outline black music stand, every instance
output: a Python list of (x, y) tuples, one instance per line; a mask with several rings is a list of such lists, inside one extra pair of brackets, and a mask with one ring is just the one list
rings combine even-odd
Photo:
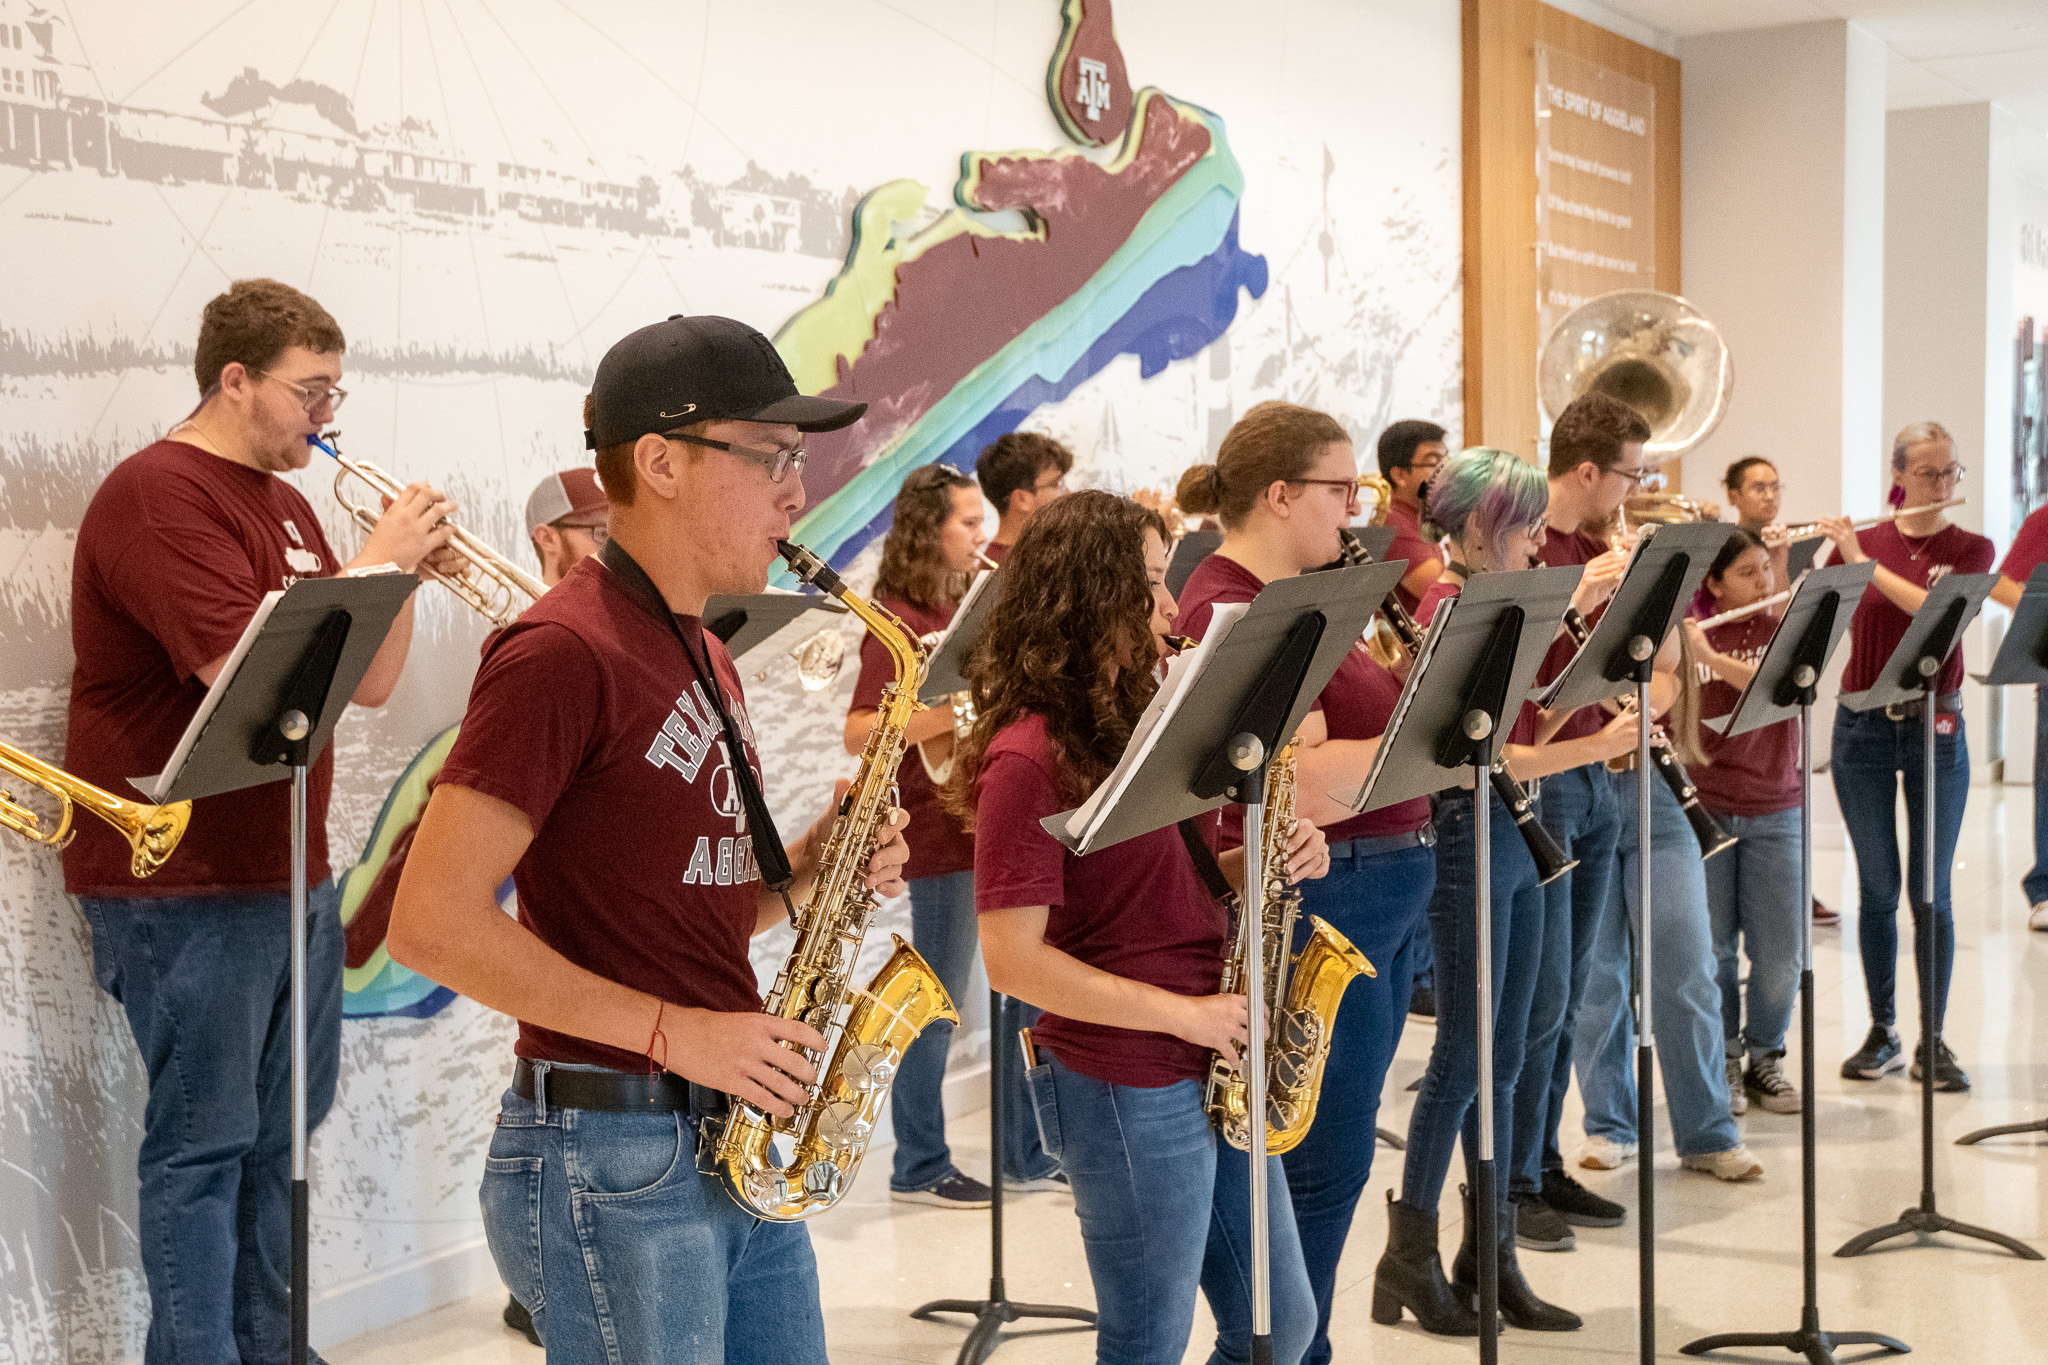
[[(2048, 564), (2038, 565), (2030, 575), (1995, 660), (1987, 673), (1972, 675), (1981, 683), (1992, 686), (2048, 683)], [(2048, 1133), (2048, 1118), (2021, 1123), (1998, 1125), (1975, 1130), (1955, 1140), (1955, 1145), (1973, 1145), (1989, 1138), (2027, 1133)]]
[[(1203, 643), (1176, 665), (1190, 681), (1161, 693), (1116, 768), (1082, 808), (1045, 818), (1045, 828), (1076, 854), (1086, 854), (1206, 813), (1234, 799), (1245, 807), (1241, 933), (1251, 938), (1244, 956), (1249, 1014), (1248, 1045), (1241, 1060), (1248, 1091), (1247, 1112), (1265, 1119), (1267, 1072), (1264, 966), (1257, 938), (1262, 926), (1264, 878), (1262, 851), (1266, 767), (1336, 671), (1405, 566), (1365, 565), (1276, 581), (1263, 589), (1240, 617), (1217, 614)], [(1267, 1122), (1249, 1122), (1253, 1365), (1269, 1365), (1272, 1359), (1266, 1142)]]
[(1834, 1350), (1849, 1345), (1878, 1345), (1901, 1354), (1911, 1349), (1894, 1338), (1871, 1332), (1827, 1332), (1821, 1327), (1818, 1304), (1816, 1054), (1812, 919), (1805, 911), (1812, 896), (1811, 715), (1821, 676), (1876, 568), (1869, 562), (1832, 566), (1810, 574), (1799, 583), (1755, 673), (1727, 718), (1707, 723), (1729, 737), (1795, 717), (1799, 727), (1801, 796), (1800, 920), (1801, 924), (1800, 1022), (1804, 1099), (1801, 1116), (1804, 1297), (1800, 1325), (1796, 1330), (1773, 1333), (1747, 1332), (1713, 1334), (1680, 1347), (1684, 1354), (1698, 1355), (1734, 1347), (1775, 1345), (1807, 1358), (1811, 1365), (1835, 1365)]
[(1224, 535), (1219, 529), (1199, 528), (1184, 533), (1174, 545), (1166, 573), (1166, 583), (1170, 592), (1177, 598), (1196, 567), (1220, 546)]
[(1838, 1258), (1860, 1255), (1891, 1238), (1910, 1233), (1923, 1241), (1935, 1233), (1950, 1232), (2004, 1246), (2023, 1259), (2041, 1260), (2043, 1255), (2019, 1240), (1942, 1215), (1936, 1203), (1934, 1156), (1935, 983), (1939, 975), (1939, 937), (1935, 930), (1937, 802), (1935, 717), (1940, 674), (1946, 659), (1997, 580), (1997, 574), (1950, 574), (1929, 588), (1924, 602), (1870, 689), (1840, 696), (1840, 705), (1858, 712), (1919, 700), (1923, 733), (1923, 917), (1928, 943), (1925, 965), (1913, 954), (1919, 983), (1922, 1040), (1921, 1187), (1919, 1205), (1905, 1209), (1892, 1223), (1856, 1235), (1834, 1253)]
[(136, 781), (158, 804), (219, 794), (278, 781), (277, 767), (290, 769), (291, 940), (290, 955), (291, 1222), (291, 1362), (304, 1365), (309, 1356), (309, 1186), (307, 1174), (306, 1033), (307, 775), (418, 579), (408, 572), (300, 580), (283, 593), (270, 595), (238, 643), (162, 775)]
[(1481, 1365), (1494, 1365), (1498, 1352), (1498, 1227), (1493, 1129), (1493, 1006), (1491, 988), (1491, 770), (1582, 575), (1582, 566), (1567, 566), (1476, 576), (1455, 596), (1440, 602), (1363, 784), (1347, 803), (1360, 813), (1457, 785), (1469, 774), (1473, 782), (1476, 895), (1476, 944), (1479, 1149), (1474, 1160), (1479, 1283), (1477, 1304)]
[(720, 639), (735, 662), (811, 610), (841, 616), (848, 610), (831, 597), (822, 594), (787, 592), (773, 592), (749, 595), (714, 595), (707, 600), (702, 616), (706, 630)]
[(1001, 568), (976, 574), (937, 646), (930, 654), (918, 699), (928, 705), (936, 705), (970, 686), (965, 674), (969, 656), (998, 594)]
[(1633, 686), (1639, 721), (1637, 752), (1639, 891), (1634, 1011), (1637, 1035), (1639, 1251), (1639, 1357), (1646, 1365), (1655, 1359), (1654, 1072), (1652, 797), (1650, 687), (1657, 650), (1697, 591), (1702, 578), (1732, 532), (1722, 523), (1660, 525), (1640, 543), (1627, 573), (1596, 628), (1549, 692), (1547, 705), (1572, 710), (1623, 695)]

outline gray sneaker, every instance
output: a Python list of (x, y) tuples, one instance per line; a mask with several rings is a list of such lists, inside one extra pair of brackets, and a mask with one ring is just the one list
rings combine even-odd
[(1745, 1115), (1748, 1109), (1748, 1097), (1744, 1084), (1742, 1059), (1738, 1056), (1730, 1056), (1725, 1059), (1730, 1113), (1735, 1116)]
[(1739, 1078), (1739, 1085), (1755, 1098), (1755, 1102), (1767, 1112), (1782, 1114), (1800, 1113), (1802, 1103), (1800, 1092), (1784, 1073), (1781, 1062), (1785, 1052), (1778, 1050), (1751, 1059), (1748, 1067)]

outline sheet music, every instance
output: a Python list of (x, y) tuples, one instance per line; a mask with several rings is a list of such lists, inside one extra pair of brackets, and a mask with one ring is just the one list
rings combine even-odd
[(1385, 728), (1366, 779), (1357, 792), (1349, 796), (1336, 792), (1329, 793), (1330, 797), (1357, 812), (1362, 811), (1381, 774), (1383, 764), (1394, 747), (1388, 740), (1398, 731), (1419, 692), (1429, 663), (1459, 600), (1455, 594), (1439, 601), (1420, 646), (1418, 655), (1411, 666)]
[(1115, 769), (1068, 817), (1067, 834), (1083, 853), (1099, 827), (1098, 814), (1112, 808), (1157, 741), (1164, 728), (1238, 620), (1250, 610), (1250, 602), (1214, 605), (1205, 635), (1195, 648), (1170, 659), (1166, 678), (1141, 717)]
[(130, 784), (152, 801), (160, 802), (208, 724), (221, 698), (276, 605), (285, 595), (281, 589), (264, 595), (251, 619), (201, 703), (161, 774), (128, 779)]

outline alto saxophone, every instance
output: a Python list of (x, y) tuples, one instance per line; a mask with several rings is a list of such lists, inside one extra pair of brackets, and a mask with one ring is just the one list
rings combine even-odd
[[(781, 541), (780, 552), (800, 578), (840, 599), (887, 649), (896, 669), (820, 860), (813, 890), (796, 918), (796, 943), (762, 1007), (765, 1013), (806, 1023), (826, 1037), (823, 1056), (785, 1043), (818, 1065), (818, 1077), (791, 1118), (777, 1118), (735, 1100), (715, 1147), (714, 1162), (732, 1197), (752, 1215), (770, 1221), (798, 1221), (833, 1207), (850, 1188), (904, 1053), (926, 1026), (938, 1020), (957, 1022), (958, 1015), (946, 990), (923, 958), (898, 935), (892, 956), (863, 990), (849, 980), (875, 907), (875, 896), (864, 884), (866, 870), (894, 804), (894, 784), (925, 663), (919, 645), (900, 619), (848, 591), (831, 568), (806, 549)], [(772, 1145), (779, 1136), (789, 1140), (789, 1161), (778, 1166)]]
[[(1374, 967), (1347, 937), (1319, 917), (1310, 916), (1308, 938), (1297, 954), (1290, 951), (1302, 896), (1286, 879), (1288, 841), (1294, 822), (1295, 745), (1290, 741), (1268, 768), (1262, 853), (1264, 874), (1261, 923), (1250, 932), (1240, 925), (1225, 965), (1219, 993), (1240, 992), (1247, 974), (1247, 944), (1254, 941), (1264, 956), (1264, 984), (1272, 1027), (1267, 1060), (1267, 1153), (1276, 1156), (1298, 1146), (1313, 1122), (1339, 1004), (1350, 982), (1358, 975), (1377, 976)], [(1240, 1151), (1250, 1149), (1248, 1085), (1240, 1068), (1219, 1054), (1212, 1055), (1204, 1093), (1205, 1112), (1224, 1138)]]

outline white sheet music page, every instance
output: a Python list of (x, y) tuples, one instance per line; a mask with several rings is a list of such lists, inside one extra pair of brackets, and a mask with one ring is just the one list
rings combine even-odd
[(128, 779), (131, 785), (151, 800), (160, 803), (209, 722), (221, 698), (275, 607), (285, 594), (280, 590), (267, 593), (260, 602), (250, 622), (234, 647), (180, 740), (163, 772), (157, 775)]

